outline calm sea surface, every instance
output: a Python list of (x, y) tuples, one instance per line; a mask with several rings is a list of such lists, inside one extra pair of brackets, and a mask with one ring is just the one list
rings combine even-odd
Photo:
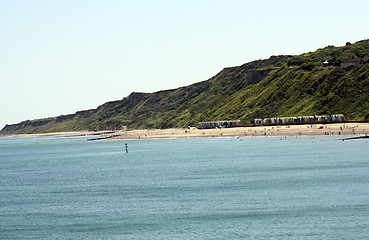
[[(338, 137), (327, 136), (323, 137), (257, 137), (233, 138), (169, 139), (161, 140), (93, 141), (86, 141), (87, 137), (60, 137), (0, 138), (0, 239), (369, 239), (369, 143), (365, 140), (338, 141)], [(129, 153), (125, 153), (124, 144), (128, 143)]]

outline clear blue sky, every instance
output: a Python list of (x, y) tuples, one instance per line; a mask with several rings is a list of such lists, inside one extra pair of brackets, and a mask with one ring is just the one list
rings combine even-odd
[(159, 0), (155, 1), (141, 0), (31, 0), (0, 0), (0, 129), (7, 124), (17, 123), (24, 120), (51, 117), (96, 107), (108, 101), (117, 100), (127, 96), (132, 92), (152, 92), (184, 86), (209, 79), (225, 67), (239, 65), (253, 60), (268, 58), (272, 55), (305, 53), (328, 45), (343, 46), (347, 41), (354, 42), (369, 38), (368, 27), (368, 18), (369, 0), (350, 1), (332, 0), (321, 1), (271, 0), (250, 1), (246, 0)]

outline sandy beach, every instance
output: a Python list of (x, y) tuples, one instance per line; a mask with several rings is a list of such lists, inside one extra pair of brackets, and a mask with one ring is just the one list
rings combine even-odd
[(194, 128), (188, 129), (165, 129), (161, 130), (157, 129), (153, 130), (141, 130), (123, 131), (115, 132), (113, 137), (109, 139), (141, 139), (164, 138), (178, 138), (201, 137), (220, 137), (237, 136), (241, 137), (248, 136), (295, 136), (318, 135), (351, 135), (360, 136), (369, 133), (369, 123), (338, 123), (334, 124), (324, 124), (302, 125), (275, 126), (242, 127), (215, 129), (198, 129)]
[(63, 132), (39, 134), (30, 134), (12, 135), (13, 137), (18, 136), (92, 136), (92, 139), (100, 139), (105, 138), (106, 140), (123, 139), (150, 139), (173, 138), (187, 138), (210, 137), (227, 137), (236, 136), (240, 137), (255, 136), (302, 136), (319, 135), (352, 136), (365, 136), (369, 131), (369, 123), (336, 123), (332, 124), (323, 124), (301, 125), (269, 126), (243, 127), (208, 129), (199, 129), (195, 128), (185, 129), (159, 129), (137, 130), (89, 132), (85, 131), (77, 132)]

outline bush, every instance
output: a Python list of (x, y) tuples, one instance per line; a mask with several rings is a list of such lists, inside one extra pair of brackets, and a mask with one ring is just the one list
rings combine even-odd
[(309, 71), (313, 70), (315, 68), (315, 64), (313, 63), (305, 63), (301, 65), (301, 69)]
[(288, 66), (299, 66), (303, 64), (304, 62), (305, 61), (301, 58), (303, 57), (298, 56), (290, 58), (287, 62)]

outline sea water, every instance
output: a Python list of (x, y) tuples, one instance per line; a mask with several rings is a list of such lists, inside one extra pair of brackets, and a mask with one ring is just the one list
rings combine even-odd
[[(342, 141), (336, 136), (318, 137), (248, 137), (146, 140), (87, 141), (88, 137), (54, 137), (0, 138), (0, 239), (369, 239), (369, 145), (365, 139)], [(128, 154), (124, 149), (128, 143)]]

